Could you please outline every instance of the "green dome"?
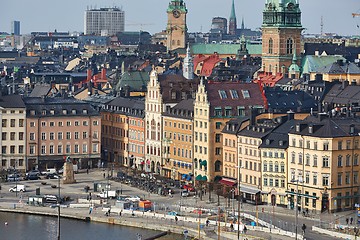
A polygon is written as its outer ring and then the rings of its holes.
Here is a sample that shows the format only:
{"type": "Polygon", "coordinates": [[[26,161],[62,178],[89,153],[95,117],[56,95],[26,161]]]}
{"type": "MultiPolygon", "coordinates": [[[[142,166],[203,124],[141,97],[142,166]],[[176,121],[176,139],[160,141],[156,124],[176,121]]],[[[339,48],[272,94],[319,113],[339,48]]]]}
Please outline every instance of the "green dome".
{"type": "Polygon", "coordinates": [[[280,11],[287,8],[289,10],[295,10],[299,8],[298,0],[267,0],[265,6],[265,8],[269,10],[273,10],[280,11]]]}

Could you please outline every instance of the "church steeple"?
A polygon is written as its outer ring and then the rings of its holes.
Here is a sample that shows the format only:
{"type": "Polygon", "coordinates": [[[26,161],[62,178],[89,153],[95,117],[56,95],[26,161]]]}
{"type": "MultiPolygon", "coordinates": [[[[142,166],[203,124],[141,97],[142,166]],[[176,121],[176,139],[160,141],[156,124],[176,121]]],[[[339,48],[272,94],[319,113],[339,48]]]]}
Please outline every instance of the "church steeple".
{"type": "Polygon", "coordinates": [[[237,24],[235,9],[235,7],[234,0],[232,0],[232,5],[231,12],[229,20],[229,33],[230,35],[234,35],[236,34],[237,24]]]}
{"type": "Polygon", "coordinates": [[[243,16],[242,19],[241,29],[245,29],[244,18],[243,16]]]}
{"type": "Polygon", "coordinates": [[[194,75],[193,77],[194,68],[193,59],[190,51],[190,47],[188,43],[186,57],[184,58],[183,69],[183,74],[184,78],[189,79],[193,79],[194,75]]]}

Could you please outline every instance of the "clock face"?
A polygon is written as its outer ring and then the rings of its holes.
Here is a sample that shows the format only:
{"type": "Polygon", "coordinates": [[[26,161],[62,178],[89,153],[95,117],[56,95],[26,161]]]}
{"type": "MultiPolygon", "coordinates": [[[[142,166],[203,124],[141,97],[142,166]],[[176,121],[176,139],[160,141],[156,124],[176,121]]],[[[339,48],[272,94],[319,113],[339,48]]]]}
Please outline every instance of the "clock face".
{"type": "Polygon", "coordinates": [[[173,11],[173,15],[175,18],[179,18],[180,16],[180,11],[176,10],[173,11]]]}

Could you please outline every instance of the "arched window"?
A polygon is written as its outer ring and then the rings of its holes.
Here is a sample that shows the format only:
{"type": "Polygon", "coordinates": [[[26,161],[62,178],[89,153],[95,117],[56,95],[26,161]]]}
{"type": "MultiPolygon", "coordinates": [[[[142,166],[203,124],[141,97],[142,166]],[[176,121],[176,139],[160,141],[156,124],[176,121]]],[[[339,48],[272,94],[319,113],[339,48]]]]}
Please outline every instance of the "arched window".
{"type": "Polygon", "coordinates": [[[221,172],[221,163],[218,159],[215,163],[215,172],[221,172]]]}
{"type": "Polygon", "coordinates": [[[293,39],[289,38],[288,37],[286,44],[286,54],[293,54],[293,39]]]}
{"type": "Polygon", "coordinates": [[[271,54],[273,53],[273,40],[271,37],[269,40],[269,46],[268,53],[271,54]]]}
{"type": "Polygon", "coordinates": [[[275,162],[274,169],[275,172],[279,172],[279,166],[278,162],[275,162]]]}
{"type": "Polygon", "coordinates": [[[281,173],[285,173],[285,166],[284,162],[281,162],[280,169],[281,173]]]}

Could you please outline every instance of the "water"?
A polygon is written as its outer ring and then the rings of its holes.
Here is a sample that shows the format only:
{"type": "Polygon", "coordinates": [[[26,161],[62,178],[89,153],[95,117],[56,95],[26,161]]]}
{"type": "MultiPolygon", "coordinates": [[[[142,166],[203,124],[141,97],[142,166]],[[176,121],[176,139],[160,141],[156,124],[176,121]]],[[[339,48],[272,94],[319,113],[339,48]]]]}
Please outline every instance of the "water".
{"type": "MultiPolygon", "coordinates": [[[[57,239],[57,217],[48,217],[33,215],[0,212],[0,240],[48,240],[57,239]],[[9,223],[5,226],[5,222],[9,223]]],[[[114,225],[92,222],[88,223],[76,220],[66,219],[61,219],[61,240],[70,240],[74,239],[79,240],[83,239],[88,240],[104,240],[102,239],[110,240],[114,239],[121,240],[137,240],[137,233],[142,235],[143,238],[157,235],[159,232],[144,229],[125,227],[118,225],[114,225]]]]}

